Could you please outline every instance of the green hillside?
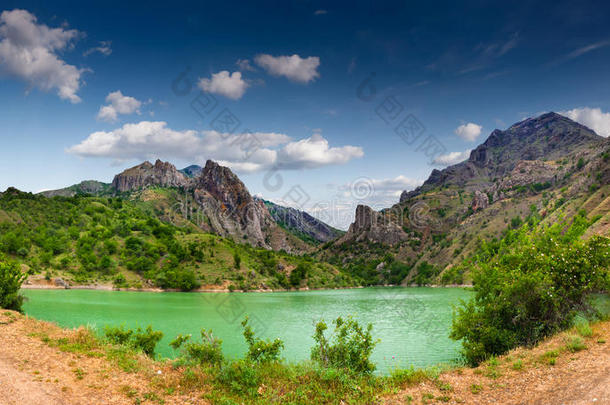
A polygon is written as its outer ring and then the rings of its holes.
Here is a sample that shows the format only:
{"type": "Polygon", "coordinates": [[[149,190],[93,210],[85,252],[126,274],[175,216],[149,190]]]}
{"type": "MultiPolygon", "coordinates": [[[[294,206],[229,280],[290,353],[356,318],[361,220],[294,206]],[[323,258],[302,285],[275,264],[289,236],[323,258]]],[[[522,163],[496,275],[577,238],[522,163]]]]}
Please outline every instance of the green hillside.
{"type": "Polygon", "coordinates": [[[237,289],[241,290],[307,287],[312,288],[344,286],[357,284],[332,265],[316,262],[310,258],[259,249],[211,234],[194,225],[191,218],[186,218],[175,212],[169,217],[175,190],[167,189],[149,190],[131,199],[80,196],[49,198],[9,189],[0,196],[0,253],[18,262],[34,279],[43,277],[50,281],[59,277],[74,284],[111,284],[117,287],[145,288],[156,287],[167,289],[191,290],[203,287],[237,289]]]}

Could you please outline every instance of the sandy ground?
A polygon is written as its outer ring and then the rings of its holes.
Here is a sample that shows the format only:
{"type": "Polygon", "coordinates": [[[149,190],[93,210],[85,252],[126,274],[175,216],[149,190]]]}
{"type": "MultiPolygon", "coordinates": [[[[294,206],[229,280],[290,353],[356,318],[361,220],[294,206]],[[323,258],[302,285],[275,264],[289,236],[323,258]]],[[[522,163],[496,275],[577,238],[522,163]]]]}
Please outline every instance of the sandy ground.
{"type": "Polygon", "coordinates": [[[532,349],[519,348],[499,358],[497,366],[486,364],[474,369],[468,368],[459,369],[442,374],[439,380],[450,385],[439,389],[439,384],[424,383],[404,390],[400,394],[386,399],[386,404],[427,403],[471,404],[520,404],[555,405],[610,404],[610,342],[610,321],[593,325],[593,336],[584,339],[587,349],[573,353],[564,348],[569,337],[577,333],[572,331],[556,336],[532,349]],[[548,354],[554,351],[558,354],[554,365],[550,364],[548,354]],[[520,363],[521,367],[514,368],[516,363],[520,363]]]}
{"type": "MultiPolygon", "coordinates": [[[[75,339],[82,330],[67,330],[11,312],[0,310],[0,405],[25,405],[153,404],[205,404],[202,391],[176,392],[168,393],[164,388],[179,381],[179,375],[169,364],[154,362],[143,357],[138,360],[140,368],[138,372],[126,372],[102,355],[98,356],[63,351],[45,341],[45,337],[75,339]]],[[[610,404],[610,342],[610,321],[593,326],[593,336],[585,338],[586,349],[573,353],[565,349],[566,340],[573,331],[556,336],[533,349],[518,349],[498,359],[496,364],[484,364],[475,369],[462,368],[444,372],[436,382],[427,382],[406,388],[394,395],[379,400],[388,404],[546,404],[552,405],[610,404]],[[555,363],[549,362],[548,353],[554,351],[555,363]]]]}

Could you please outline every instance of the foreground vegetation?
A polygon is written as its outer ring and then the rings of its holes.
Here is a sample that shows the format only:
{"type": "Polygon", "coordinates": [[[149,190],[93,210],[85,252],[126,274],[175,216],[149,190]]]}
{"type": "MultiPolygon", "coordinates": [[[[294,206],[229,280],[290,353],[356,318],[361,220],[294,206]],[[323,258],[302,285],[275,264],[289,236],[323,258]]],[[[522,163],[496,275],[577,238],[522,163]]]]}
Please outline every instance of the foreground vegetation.
{"type": "Polygon", "coordinates": [[[468,261],[474,266],[473,277],[475,295],[470,302],[462,303],[455,313],[451,337],[463,342],[463,356],[471,364],[475,365],[495,355],[502,354],[518,346],[532,346],[544,338],[571,326],[577,313],[593,316],[598,315],[590,302],[591,292],[610,291],[610,239],[596,235],[587,240],[579,239],[590,224],[582,212],[570,223],[560,222],[550,226],[540,226],[535,220],[507,233],[502,240],[483,243],[478,255],[468,261]]]}

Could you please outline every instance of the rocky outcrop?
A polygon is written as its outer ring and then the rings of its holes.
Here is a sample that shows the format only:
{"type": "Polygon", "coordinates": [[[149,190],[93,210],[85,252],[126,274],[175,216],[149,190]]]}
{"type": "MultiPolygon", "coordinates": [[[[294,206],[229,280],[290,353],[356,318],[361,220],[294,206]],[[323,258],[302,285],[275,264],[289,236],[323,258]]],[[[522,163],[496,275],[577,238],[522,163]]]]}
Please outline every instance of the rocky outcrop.
{"type": "Polygon", "coordinates": [[[489,205],[489,197],[484,193],[478,190],[476,190],[474,194],[473,200],[471,206],[472,210],[476,212],[476,211],[484,209],[488,207],[489,205]]]}
{"type": "Polygon", "coordinates": [[[355,221],[350,226],[347,233],[335,243],[340,244],[351,241],[361,242],[367,241],[389,245],[394,245],[409,239],[409,235],[406,234],[402,228],[402,219],[394,213],[390,211],[382,212],[377,212],[365,205],[358,205],[356,209],[355,221]]]}
{"type": "Polygon", "coordinates": [[[187,177],[182,173],[177,170],[175,166],[168,162],[164,162],[157,160],[154,165],[147,161],[139,165],[129,169],[115,176],[112,183],[112,187],[117,191],[122,192],[132,191],[151,186],[168,187],[185,187],[189,183],[187,177]]]}
{"type": "Polygon", "coordinates": [[[221,166],[209,159],[198,178],[194,178],[193,191],[195,199],[203,211],[204,215],[208,218],[214,231],[223,236],[246,241],[256,246],[271,248],[271,243],[268,233],[275,224],[263,202],[252,197],[243,183],[229,168],[221,166]]]}

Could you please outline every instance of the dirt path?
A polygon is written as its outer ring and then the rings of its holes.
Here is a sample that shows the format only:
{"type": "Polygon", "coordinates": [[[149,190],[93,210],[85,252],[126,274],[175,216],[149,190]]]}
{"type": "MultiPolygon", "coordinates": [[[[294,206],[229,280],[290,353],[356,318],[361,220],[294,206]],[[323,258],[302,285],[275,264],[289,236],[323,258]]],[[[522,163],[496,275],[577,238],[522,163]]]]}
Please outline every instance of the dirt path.
{"type": "Polygon", "coordinates": [[[572,352],[566,348],[566,343],[575,334],[574,330],[555,337],[530,350],[519,348],[489,364],[483,365],[475,369],[465,368],[441,374],[437,385],[428,382],[406,389],[398,395],[386,399],[387,404],[424,403],[475,404],[492,404],[573,405],[596,404],[610,405],[610,345],[606,342],[610,341],[610,322],[597,324],[593,328],[593,335],[584,339],[587,349],[572,352]]]}
{"type": "Polygon", "coordinates": [[[176,378],[177,374],[169,365],[149,360],[143,356],[132,363],[137,371],[126,372],[115,362],[111,362],[104,356],[103,349],[77,349],[81,346],[86,347],[86,334],[84,330],[64,330],[52,324],[35,320],[12,312],[0,311],[0,405],[122,405],[145,404],[206,404],[200,392],[195,395],[165,394],[165,386],[176,378]],[[56,347],[57,342],[74,342],[76,350],[56,347]]]}

